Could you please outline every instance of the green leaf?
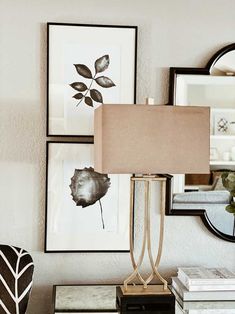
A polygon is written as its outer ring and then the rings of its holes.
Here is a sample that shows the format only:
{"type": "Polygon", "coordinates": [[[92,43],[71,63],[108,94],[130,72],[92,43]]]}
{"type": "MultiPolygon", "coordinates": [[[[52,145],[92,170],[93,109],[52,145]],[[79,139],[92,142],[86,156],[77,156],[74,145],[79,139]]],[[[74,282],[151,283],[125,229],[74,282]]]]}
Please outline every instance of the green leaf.
{"type": "Polygon", "coordinates": [[[89,97],[85,97],[85,103],[89,106],[93,107],[93,102],[91,98],[89,97]]]}
{"type": "Polygon", "coordinates": [[[82,64],[74,64],[75,67],[78,73],[79,74],[84,77],[86,78],[90,78],[90,79],[92,78],[92,74],[90,70],[86,65],[82,64]]]}
{"type": "Polygon", "coordinates": [[[73,98],[78,99],[78,100],[83,98],[83,94],[82,93],[78,93],[74,95],[73,98]]]}
{"type": "Polygon", "coordinates": [[[93,100],[100,103],[103,103],[103,100],[102,95],[99,91],[95,89],[91,89],[90,91],[90,95],[93,100]]]}
{"type": "Polygon", "coordinates": [[[106,70],[108,68],[109,64],[109,55],[105,55],[101,57],[95,61],[95,67],[96,73],[102,72],[106,70]]]}
{"type": "Polygon", "coordinates": [[[227,205],[225,209],[226,209],[226,211],[230,213],[235,214],[235,206],[231,205],[227,205]]]}
{"type": "Polygon", "coordinates": [[[87,88],[86,84],[85,84],[82,82],[74,82],[69,85],[74,89],[78,91],[83,92],[87,90],[87,88]]]}
{"type": "Polygon", "coordinates": [[[115,86],[114,82],[109,78],[104,76],[102,76],[95,79],[95,80],[97,84],[104,88],[109,88],[115,86]]]}
{"type": "Polygon", "coordinates": [[[233,172],[226,172],[221,175],[222,179],[223,186],[228,190],[233,197],[235,196],[235,173],[233,172]]]}

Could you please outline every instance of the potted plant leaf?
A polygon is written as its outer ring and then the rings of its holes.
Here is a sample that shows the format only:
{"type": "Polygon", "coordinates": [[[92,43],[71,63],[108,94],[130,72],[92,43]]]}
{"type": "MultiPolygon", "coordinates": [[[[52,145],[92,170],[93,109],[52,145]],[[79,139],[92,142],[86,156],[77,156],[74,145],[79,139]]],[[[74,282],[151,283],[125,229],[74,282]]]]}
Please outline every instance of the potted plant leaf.
{"type": "Polygon", "coordinates": [[[225,207],[226,211],[234,215],[233,234],[234,237],[235,235],[235,172],[224,172],[221,176],[223,185],[230,193],[231,199],[230,204],[225,207]]]}

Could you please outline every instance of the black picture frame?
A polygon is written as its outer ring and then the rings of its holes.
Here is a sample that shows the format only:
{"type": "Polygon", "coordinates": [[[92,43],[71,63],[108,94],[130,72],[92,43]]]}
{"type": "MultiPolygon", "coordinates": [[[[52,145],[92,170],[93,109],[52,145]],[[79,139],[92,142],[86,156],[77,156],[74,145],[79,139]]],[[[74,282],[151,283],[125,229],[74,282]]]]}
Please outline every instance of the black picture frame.
{"type": "MultiPolygon", "coordinates": [[[[84,207],[76,205],[72,188],[70,185],[72,182],[71,177],[75,178],[75,169],[79,169],[81,164],[82,170],[86,168],[92,167],[93,141],[78,141],[74,142],[60,141],[46,141],[46,186],[45,219],[45,228],[44,253],[56,253],[60,252],[67,253],[75,253],[79,252],[94,253],[104,252],[109,253],[117,252],[121,253],[130,252],[129,229],[130,175],[108,175],[111,183],[105,195],[100,197],[105,203],[99,207],[100,215],[99,222],[95,218],[94,213],[97,212],[97,202],[90,205],[92,211],[88,216],[89,205],[85,207],[86,213],[82,212],[78,215],[77,210],[84,210],[84,207]],[[95,227],[84,225],[90,214],[92,218],[92,222],[95,227]],[[84,238],[81,237],[82,231],[77,232],[78,226],[78,221],[80,221],[81,227],[84,231],[84,238]],[[73,213],[70,219],[65,219],[69,213],[73,213]],[[87,247],[83,242],[86,236],[87,247]],[[86,233],[89,228],[93,231],[86,233]],[[108,206],[112,200],[112,207],[108,206]],[[70,244],[72,237],[74,243],[70,244]],[[88,156],[83,154],[88,152],[88,156]],[[94,220],[98,223],[94,225],[94,220]],[[102,221],[104,222],[102,231],[102,221]],[[61,191],[65,191],[64,195],[61,191]],[[109,192],[111,193],[108,197],[109,192]]],[[[78,198],[85,198],[79,194],[78,198]]],[[[77,182],[81,179],[77,177],[77,182]]],[[[89,168],[88,175],[90,175],[89,168]]]]}
{"type": "MultiPolygon", "coordinates": [[[[103,102],[136,104],[136,79],[137,57],[137,36],[138,26],[116,25],[58,23],[48,22],[47,25],[47,122],[46,135],[52,137],[60,136],[61,137],[93,137],[92,126],[93,107],[91,107],[91,101],[97,105],[103,101],[103,102]],[[99,44],[98,40],[102,37],[102,29],[105,35],[109,37],[110,42],[105,44],[107,47],[103,49],[103,57],[107,57],[113,51],[114,63],[111,57],[107,59],[103,58],[100,62],[99,72],[100,76],[108,78],[103,72],[107,69],[117,76],[120,75],[118,82],[123,82],[115,85],[116,93],[112,92],[113,95],[106,98],[102,97],[101,93],[98,89],[107,94],[114,86],[110,86],[110,81],[99,80],[100,77],[94,78],[92,73],[92,78],[87,78],[86,74],[81,75],[75,64],[86,65],[84,61],[89,53],[87,38],[83,49],[79,46],[79,52],[82,58],[73,56],[71,52],[76,50],[66,46],[72,45],[78,49],[78,44],[81,45],[75,37],[73,43],[66,42],[66,33],[69,38],[83,34],[87,34],[89,29],[90,41],[94,41],[94,46],[99,44]],[[70,87],[74,82],[72,77],[76,74],[76,80],[81,80],[82,85],[70,87]],[[75,119],[79,109],[82,114],[81,122],[79,127],[75,119]],[[90,80],[96,85],[92,95],[87,83],[90,80]],[[125,56],[119,64],[115,61],[121,53],[125,56]],[[66,108],[67,112],[65,113],[64,99],[69,99],[69,104],[66,108]],[[90,93],[85,97],[89,98],[88,107],[84,101],[86,92],[90,93]],[[67,63],[69,58],[71,64],[71,68],[65,67],[63,63],[67,63]],[[65,76],[71,76],[67,73],[73,73],[70,80],[66,81],[65,76]],[[83,93],[82,104],[80,99],[72,97],[81,97],[83,93]],[[79,103],[84,107],[75,108],[79,103]],[[59,51],[59,57],[54,55],[59,51]],[[87,127],[90,132],[85,132],[87,127]],[[86,91],[80,91],[82,90],[87,87],[86,91]],[[67,93],[72,94],[67,97],[67,93]],[[70,117],[68,121],[66,117],[70,117]],[[61,55],[65,56],[62,59],[61,55]]],[[[95,57],[92,62],[98,61],[102,55],[99,48],[95,57]]]]}
{"type": "MultiPolygon", "coordinates": [[[[174,105],[174,102],[176,90],[176,81],[177,75],[210,75],[211,70],[217,61],[227,53],[235,50],[235,43],[226,46],[217,51],[209,60],[204,68],[178,67],[171,67],[169,70],[169,94],[168,101],[167,105],[174,105]]],[[[195,210],[187,209],[172,209],[172,197],[173,195],[172,190],[173,178],[172,176],[169,189],[170,193],[169,194],[168,202],[169,206],[166,206],[166,215],[177,216],[199,216],[208,230],[220,239],[231,242],[235,243],[235,237],[231,235],[223,233],[214,226],[207,214],[206,209],[193,209],[195,210]]]]}

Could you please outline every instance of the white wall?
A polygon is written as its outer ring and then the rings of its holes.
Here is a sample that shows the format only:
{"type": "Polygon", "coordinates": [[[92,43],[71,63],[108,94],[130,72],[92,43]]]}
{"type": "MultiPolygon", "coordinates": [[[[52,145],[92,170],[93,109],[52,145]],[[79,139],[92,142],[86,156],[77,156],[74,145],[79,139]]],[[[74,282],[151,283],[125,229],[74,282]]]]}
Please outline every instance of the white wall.
{"type": "MultiPolygon", "coordinates": [[[[130,271],[128,254],[43,254],[44,230],[45,183],[46,99],[46,22],[88,23],[136,25],[139,27],[138,45],[137,100],[142,103],[147,95],[154,97],[157,103],[166,103],[168,90],[168,67],[173,66],[204,66],[213,53],[222,47],[235,41],[235,17],[235,0],[98,0],[0,0],[0,211],[1,215],[0,226],[0,242],[24,247],[32,253],[36,265],[33,291],[28,314],[50,313],[52,285],[66,283],[91,283],[120,282],[130,271]]],[[[235,245],[221,240],[209,233],[198,217],[166,217],[166,233],[164,251],[161,266],[162,273],[168,277],[176,273],[176,266],[183,265],[224,266],[235,270],[235,245]]]]}

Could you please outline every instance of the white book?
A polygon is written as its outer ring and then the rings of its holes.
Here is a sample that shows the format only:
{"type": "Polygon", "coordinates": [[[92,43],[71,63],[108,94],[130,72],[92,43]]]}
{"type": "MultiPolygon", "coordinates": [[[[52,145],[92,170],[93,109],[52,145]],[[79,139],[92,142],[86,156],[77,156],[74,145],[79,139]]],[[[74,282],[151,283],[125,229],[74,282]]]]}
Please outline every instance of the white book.
{"type": "Polygon", "coordinates": [[[181,281],[190,291],[205,290],[235,290],[235,274],[225,268],[215,268],[193,267],[183,267],[178,269],[178,277],[181,281]]]}
{"type": "Polygon", "coordinates": [[[229,311],[233,310],[233,313],[235,313],[235,301],[204,301],[200,302],[196,301],[183,302],[176,294],[176,298],[177,302],[182,310],[186,311],[193,310],[211,310],[216,311],[225,310],[229,311]]]}
{"type": "Polygon", "coordinates": [[[235,301],[235,287],[233,291],[189,291],[182,283],[177,277],[173,277],[172,280],[172,286],[177,293],[183,301],[221,301],[219,300],[228,301],[235,301]]]}
{"type": "Polygon", "coordinates": [[[229,314],[235,314],[235,301],[190,301],[184,302],[175,291],[172,287],[172,290],[174,293],[176,297],[176,314],[229,314]]]}

